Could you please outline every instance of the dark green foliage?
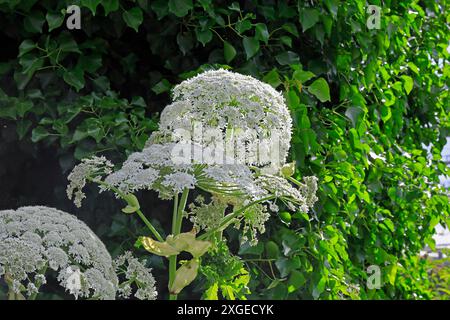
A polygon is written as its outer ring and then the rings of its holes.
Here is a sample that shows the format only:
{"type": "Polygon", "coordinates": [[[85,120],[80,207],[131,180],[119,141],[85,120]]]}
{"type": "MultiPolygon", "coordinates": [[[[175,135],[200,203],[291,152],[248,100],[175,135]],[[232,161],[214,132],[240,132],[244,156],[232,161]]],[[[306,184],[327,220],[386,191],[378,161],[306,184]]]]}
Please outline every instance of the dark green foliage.
{"type": "MultiPolygon", "coordinates": [[[[381,29],[368,30],[367,1],[213,1],[209,0],[67,1],[0,0],[0,39],[5,50],[0,53],[0,121],[16,128],[17,138],[57,149],[63,173],[78,159],[92,153],[106,153],[116,159],[123,158],[126,152],[140,148],[157,123],[154,115],[167,104],[171,86],[200,70],[227,64],[235,71],[256,76],[284,92],[295,122],[291,158],[297,162],[297,175],[317,175],[320,180],[319,201],[313,213],[292,213],[288,224],[285,217],[273,217],[259,249],[247,251],[251,298],[356,299],[431,298],[425,263],[416,256],[425,243],[433,247],[431,236],[437,223],[450,225],[448,196],[437,189],[438,175],[450,173],[439,156],[449,129],[449,59],[448,1],[372,1],[381,7],[381,29]],[[79,4],[82,9],[82,29],[69,31],[65,28],[64,11],[68,4],[79,4]],[[367,266],[376,264],[382,268],[382,287],[378,290],[367,290],[367,266]],[[432,144],[430,155],[422,147],[432,144]]],[[[214,283],[215,266],[205,270],[205,291],[214,283]]],[[[97,222],[100,230],[110,227],[113,211],[97,222]]],[[[121,241],[125,241],[131,231],[124,227],[121,241]]],[[[2,194],[15,192],[3,186],[2,194]]],[[[86,210],[95,211],[92,203],[86,210]]]]}

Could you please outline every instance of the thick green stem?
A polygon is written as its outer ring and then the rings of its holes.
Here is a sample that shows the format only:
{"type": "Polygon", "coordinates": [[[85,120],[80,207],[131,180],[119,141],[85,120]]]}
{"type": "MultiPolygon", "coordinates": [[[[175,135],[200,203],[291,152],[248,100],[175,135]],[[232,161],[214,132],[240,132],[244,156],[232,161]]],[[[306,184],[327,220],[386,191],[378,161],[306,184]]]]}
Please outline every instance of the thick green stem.
{"type": "MultiPolygon", "coordinates": [[[[175,196],[174,202],[172,224],[172,233],[174,236],[178,235],[181,231],[183,217],[183,213],[186,205],[189,192],[189,189],[184,189],[180,201],[178,199],[178,195],[175,196]]],[[[175,278],[176,273],[177,269],[177,256],[175,255],[169,257],[169,290],[172,285],[175,278]]],[[[177,295],[173,294],[170,294],[169,300],[177,300],[177,295]]]]}
{"type": "Polygon", "coordinates": [[[8,287],[8,300],[25,300],[25,298],[20,292],[18,293],[14,292],[13,287],[13,280],[11,276],[7,273],[5,273],[4,278],[6,283],[8,287]]]}
{"type": "MultiPolygon", "coordinates": [[[[178,256],[174,255],[169,257],[169,290],[173,283],[175,277],[176,271],[177,257],[178,256]]],[[[172,219],[172,234],[176,234],[177,220],[178,206],[179,198],[178,193],[174,198],[173,214],[172,219]]],[[[169,299],[172,300],[176,300],[178,296],[170,294],[169,299]]]]}
{"type": "Polygon", "coordinates": [[[176,234],[178,234],[181,232],[183,216],[183,213],[186,206],[189,193],[189,189],[185,188],[182,194],[181,200],[178,208],[177,219],[176,234]]]}

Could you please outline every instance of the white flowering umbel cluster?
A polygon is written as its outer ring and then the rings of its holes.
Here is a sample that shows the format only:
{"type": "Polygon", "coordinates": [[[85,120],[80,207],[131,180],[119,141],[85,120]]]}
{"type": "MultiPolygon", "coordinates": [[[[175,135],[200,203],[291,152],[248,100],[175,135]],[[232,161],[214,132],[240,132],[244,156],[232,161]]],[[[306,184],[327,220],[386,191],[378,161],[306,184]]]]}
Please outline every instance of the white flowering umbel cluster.
{"type": "Polygon", "coordinates": [[[151,269],[147,268],[136,258],[128,251],[114,260],[114,267],[119,278],[124,277],[124,281],[120,283],[118,293],[121,298],[129,298],[133,291],[133,286],[137,288],[134,293],[135,297],[141,300],[155,300],[157,296],[157,293],[155,285],[155,279],[151,273],[151,269]]]}
{"type": "MultiPolygon", "coordinates": [[[[62,287],[76,298],[115,299],[119,287],[117,275],[110,255],[101,240],[81,221],[69,214],[52,208],[39,207],[23,207],[16,210],[0,211],[0,278],[4,278],[8,285],[10,298],[21,299],[27,298],[34,299],[43,285],[47,282],[47,277],[52,271],[57,273],[57,279],[62,287]]],[[[149,290],[156,294],[153,281],[149,290]]],[[[145,297],[150,297],[151,293],[147,293],[145,297]]],[[[144,267],[133,267],[136,269],[144,267]]]]}
{"type": "MultiPolygon", "coordinates": [[[[292,120],[282,95],[269,85],[252,77],[220,69],[222,70],[207,71],[181,83],[173,89],[173,103],[167,106],[162,112],[158,134],[177,142],[179,138],[173,133],[182,131],[194,133],[195,125],[202,125],[202,131],[211,133],[220,132],[227,136],[224,140],[244,140],[244,148],[249,148],[254,145],[255,141],[276,137],[282,165],[285,161],[290,147],[292,120]]],[[[259,156],[246,164],[262,166],[266,165],[266,161],[259,156]]],[[[203,137],[202,143],[205,147],[215,141],[210,137],[203,137]]]]}
{"type": "Polygon", "coordinates": [[[40,286],[44,284],[46,271],[51,269],[58,272],[58,280],[64,288],[76,297],[94,297],[102,299],[114,299],[117,285],[117,278],[113,268],[111,258],[103,243],[97,237],[84,223],[67,213],[47,207],[24,207],[17,210],[0,211],[0,274],[10,281],[10,288],[17,294],[25,293],[30,296],[38,292],[40,286]]]}
{"type": "Polygon", "coordinates": [[[270,86],[254,78],[224,70],[206,71],[176,86],[173,91],[174,102],[165,108],[161,115],[159,130],[153,133],[142,151],[131,154],[119,170],[109,173],[111,167],[105,158],[96,158],[82,162],[69,177],[68,195],[74,194],[77,206],[84,196],[82,189],[87,178],[101,184],[101,190],[113,190],[119,198],[143,189],[157,191],[162,199],[171,199],[188,190],[197,188],[212,194],[210,201],[200,201],[187,213],[181,210],[184,217],[189,217],[199,231],[212,232],[216,229],[223,229],[225,224],[239,227],[244,231],[243,240],[250,240],[252,244],[257,242],[257,234],[265,231],[264,225],[272,212],[278,212],[280,203],[284,203],[290,209],[308,212],[316,200],[317,181],[315,177],[306,177],[304,184],[291,177],[294,172],[286,175],[286,161],[290,145],[292,120],[282,95],[270,86]],[[243,149],[250,148],[256,140],[271,139],[277,137],[279,158],[275,164],[260,156],[251,158],[249,162],[238,161],[235,154],[227,151],[226,144],[234,146],[235,140],[244,140],[243,149]],[[219,133],[217,139],[205,139],[205,135],[194,135],[200,124],[201,130],[219,133]],[[225,148],[225,154],[215,158],[221,161],[205,161],[204,155],[216,154],[225,148]],[[185,132],[193,133],[193,139],[188,144],[183,136],[185,132]],[[216,144],[223,137],[226,145],[216,144]],[[105,172],[105,178],[99,177],[98,172],[105,172]],[[190,161],[186,161],[186,152],[189,156],[190,161]]]}

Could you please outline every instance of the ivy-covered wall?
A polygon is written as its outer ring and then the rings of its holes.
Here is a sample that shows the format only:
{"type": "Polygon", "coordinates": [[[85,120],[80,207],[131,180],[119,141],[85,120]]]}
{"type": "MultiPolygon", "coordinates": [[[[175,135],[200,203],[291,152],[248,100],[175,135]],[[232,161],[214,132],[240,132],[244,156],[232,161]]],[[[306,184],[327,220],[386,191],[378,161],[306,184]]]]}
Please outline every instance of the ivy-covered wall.
{"type": "MultiPolygon", "coordinates": [[[[448,196],[438,187],[439,175],[450,173],[440,156],[449,128],[449,3],[445,1],[347,1],[329,0],[315,1],[265,0],[261,1],[163,0],[152,1],[86,0],[57,1],[53,0],[0,0],[0,210],[34,204],[46,204],[74,213],[92,227],[115,253],[130,246],[142,225],[120,213],[113,197],[103,195],[91,198],[82,209],[75,209],[65,197],[66,175],[82,157],[103,153],[113,160],[122,160],[132,151],[142,148],[150,133],[157,128],[159,111],[168,103],[172,86],[202,70],[223,67],[262,79],[284,93],[295,122],[291,158],[297,162],[297,176],[316,175],[320,180],[319,200],[312,214],[284,214],[272,217],[263,240],[258,246],[239,248],[251,277],[249,298],[302,299],[378,298],[399,299],[432,298],[424,261],[418,258],[418,252],[425,244],[433,247],[432,235],[436,224],[450,225],[448,196]],[[81,30],[69,30],[66,26],[66,8],[73,4],[81,6],[81,30]],[[373,291],[366,287],[369,265],[381,266],[383,286],[373,291]],[[380,7],[380,28],[369,28],[366,23],[373,15],[369,5],[380,7]],[[430,157],[423,148],[432,144],[430,157]]],[[[151,194],[145,194],[147,210],[160,221],[169,221],[170,208],[151,194]]],[[[222,276],[212,280],[226,287],[238,286],[231,275],[222,270],[222,276]]],[[[193,298],[205,289],[206,279],[183,294],[193,298]]],[[[166,268],[159,258],[149,261],[156,271],[166,268]]],[[[220,261],[210,259],[211,269],[220,271],[220,261]]],[[[237,239],[231,249],[239,250],[237,239]]]]}

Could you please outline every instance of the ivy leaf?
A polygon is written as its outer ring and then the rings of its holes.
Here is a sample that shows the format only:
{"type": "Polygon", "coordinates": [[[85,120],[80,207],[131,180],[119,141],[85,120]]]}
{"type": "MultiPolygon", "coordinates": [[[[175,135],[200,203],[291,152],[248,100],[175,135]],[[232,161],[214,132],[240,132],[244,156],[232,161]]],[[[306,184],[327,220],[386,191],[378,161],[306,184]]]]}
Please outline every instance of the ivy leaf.
{"type": "Polygon", "coordinates": [[[26,101],[19,101],[15,106],[17,113],[20,117],[24,117],[26,113],[32,109],[34,105],[33,105],[32,101],[28,100],[24,100],[26,101]]]}
{"type": "Polygon", "coordinates": [[[158,1],[153,1],[151,4],[151,9],[156,13],[158,20],[160,20],[169,14],[169,8],[166,0],[156,0],[158,1]]]}
{"type": "Polygon", "coordinates": [[[321,293],[324,291],[326,283],[326,278],[322,276],[317,285],[313,290],[312,294],[314,298],[314,299],[318,299],[321,293]]]}
{"type": "Polygon", "coordinates": [[[276,88],[282,83],[280,79],[280,77],[276,68],[273,69],[263,77],[263,81],[270,84],[272,87],[276,88]]]}
{"type": "Polygon", "coordinates": [[[321,78],[320,78],[316,80],[308,87],[307,86],[308,91],[312,94],[322,102],[330,101],[330,92],[328,84],[325,79],[321,78]]]}
{"type": "Polygon", "coordinates": [[[158,95],[164,92],[166,92],[170,90],[171,86],[170,82],[168,80],[164,79],[163,79],[160,81],[152,87],[152,91],[156,93],[158,95]]]}
{"type": "Polygon", "coordinates": [[[81,68],[77,68],[72,70],[68,70],[63,74],[63,78],[65,82],[73,87],[78,91],[82,89],[83,88],[85,84],[84,76],[84,72],[81,68]]]}
{"type": "Polygon", "coordinates": [[[315,25],[319,20],[319,13],[317,9],[307,8],[300,8],[300,14],[299,19],[302,26],[303,32],[304,32],[315,25]]]}
{"type": "Polygon", "coordinates": [[[354,128],[356,128],[357,125],[362,114],[363,116],[364,112],[360,107],[350,107],[346,110],[345,114],[351,121],[354,128]]]}
{"type": "Polygon", "coordinates": [[[35,143],[39,141],[40,141],[48,136],[49,136],[50,133],[43,127],[41,126],[39,126],[34,129],[33,128],[31,140],[35,143]]]}
{"type": "Polygon", "coordinates": [[[193,4],[192,0],[169,0],[169,11],[174,14],[178,17],[183,17],[187,15],[189,11],[189,10],[193,9],[193,4]]]}
{"type": "Polygon", "coordinates": [[[268,44],[269,37],[269,33],[266,24],[262,23],[258,23],[255,27],[255,38],[256,38],[261,41],[262,41],[266,44],[268,44]]]}
{"type": "Polygon", "coordinates": [[[299,56],[295,52],[289,51],[284,51],[276,56],[275,58],[280,65],[290,65],[299,63],[299,56]]]}
{"type": "Polygon", "coordinates": [[[282,28],[294,36],[297,37],[299,36],[298,30],[295,24],[291,23],[286,23],[284,24],[283,24],[282,28]]]}
{"type": "Polygon", "coordinates": [[[196,32],[196,36],[198,41],[202,43],[203,47],[204,46],[209,42],[211,41],[213,36],[212,32],[208,29],[202,31],[200,28],[197,28],[195,32],[196,32]]]}
{"type": "Polygon", "coordinates": [[[288,36],[281,36],[280,39],[281,42],[287,46],[291,48],[292,48],[292,38],[288,36]]]}
{"type": "Polygon", "coordinates": [[[402,78],[405,91],[408,94],[408,96],[411,91],[414,83],[412,78],[406,75],[402,75],[401,78],[402,78]]]}
{"type": "Polygon", "coordinates": [[[383,121],[383,122],[387,122],[392,116],[391,108],[390,107],[385,105],[381,105],[380,111],[381,117],[383,121]]]}
{"type": "Polygon", "coordinates": [[[30,39],[26,39],[20,44],[19,49],[19,53],[18,58],[22,57],[25,54],[31,51],[36,48],[36,44],[31,40],[30,39]]]}
{"type": "Polygon", "coordinates": [[[30,120],[26,119],[22,119],[18,121],[16,125],[16,130],[20,140],[22,140],[25,136],[30,128],[32,124],[32,123],[30,120]]]}
{"type": "Polygon", "coordinates": [[[185,32],[181,33],[182,32],[178,33],[176,40],[179,47],[183,54],[184,55],[186,55],[194,46],[194,41],[191,32],[185,32]]]}
{"type": "Polygon", "coordinates": [[[248,60],[254,56],[259,50],[260,47],[259,42],[256,38],[250,37],[246,37],[246,35],[243,39],[243,45],[246,53],[247,59],[248,60]]]}
{"type": "Polygon", "coordinates": [[[104,8],[105,12],[105,15],[108,16],[109,14],[110,13],[118,10],[119,8],[119,0],[105,0],[101,1],[101,3],[104,8]]]}
{"type": "Polygon", "coordinates": [[[24,29],[29,32],[32,33],[42,33],[42,28],[45,21],[45,17],[43,13],[40,11],[34,11],[31,13],[27,14],[24,20],[24,29]]]}
{"type": "Polygon", "coordinates": [[[224,41],[224,57],[226,62],[229,63],[234,59],[236,55],[236,51],[235,49],[229,42],[225,41],[224,41]]]}
{"type": "Polygon", "coordinates": [[[293,76],[294,78],[302,83],[304,83],[311,79],[311,78],[315,77],[315,74],[310,71],[298,70],[296,70],[293,74],[293,76]]]}
{"type": "Polygon", "coordinates": [[[81,51],[79,50],[77,42],[75,41],[70,33],[66,32],[64,32],[58,37],[57,41],[59,45],[59,50],[61,50],[61,52],[71,52],[81,54],[81,51]]]}
{"type": "Polygon", "coordinates": [[[95,17],[96,11],[96,9],[99,4],[100,4],[101,0],[82,0],[81,3],[84,6],[88,8],[92,13],[95,17]]]}
{"type": "Polygon", "coordinates": [[[297,270],[293,270],[287,282],[288,290],[289,294],[290,293],[294,292],[300,288],[305,284],[306,280],[303,274],[297,270]]]}
{"type": "Polygon", "coordinates": [[[46,15],[46,20],[48,24],[49,29],[48,30],[49,32],[61,26],[64,21],[64,16],[60,13],[54,13],[48,12],[46,15]]]}
{"type": "Polygon", "coordinates": [[[137,32],[140,25],[142,24],[143,20],[143,14],[142,9],[138,7],[135,7],[123,12],[122,16],[126,24],[137,32]]]}
{"type": "Polygon", "coordinates": [[[252,29],[252,23],[247,19],[242,19],[244,20],[240,20],[237,22],[235,27],[239,34],[241,34],[247,31],[252,29]]]}

